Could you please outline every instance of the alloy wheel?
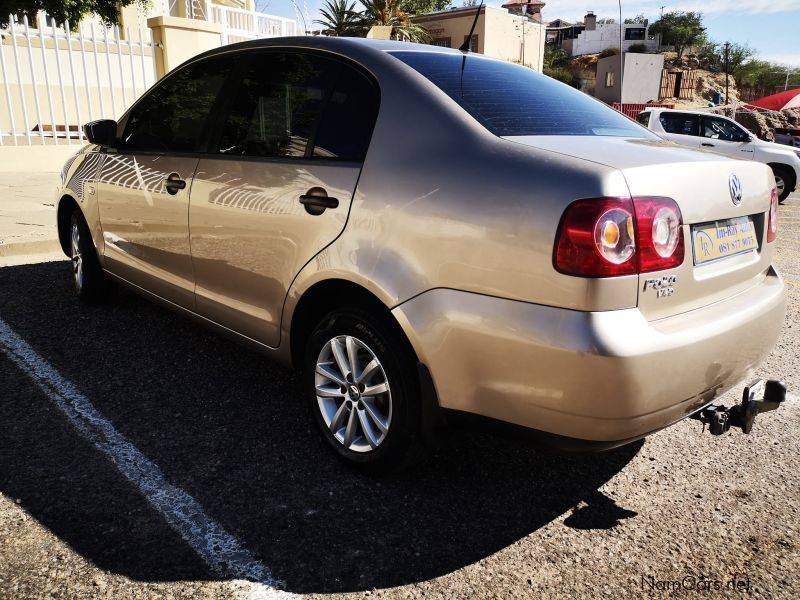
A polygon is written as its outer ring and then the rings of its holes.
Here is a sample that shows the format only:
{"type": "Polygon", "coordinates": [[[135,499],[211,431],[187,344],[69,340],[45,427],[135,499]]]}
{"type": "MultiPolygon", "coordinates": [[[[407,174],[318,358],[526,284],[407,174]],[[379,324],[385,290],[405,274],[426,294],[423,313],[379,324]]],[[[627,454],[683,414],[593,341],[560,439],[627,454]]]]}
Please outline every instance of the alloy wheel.
{"type": "Polygon", "coordinates": [[[83,287],[84,274],[83,271],[83,263],[80,245],[80,229],[77,222],[73,222],[71,226],[71,258],[73,265],[73,274],[76,288],[79,292],[83,287]]]}
{"type": "Polygon", "coordinates": [[[392,417],[392,400],[390,386],[384,369],[376,355],[364,342],[352,336],[342,335],[333,338],[323,345],[317,359],[315,375],[315,391],[320,412],[325,423],[336,440],[349,450],[362,453],[372,451],[383,443],[388,433],[392,417]]]}

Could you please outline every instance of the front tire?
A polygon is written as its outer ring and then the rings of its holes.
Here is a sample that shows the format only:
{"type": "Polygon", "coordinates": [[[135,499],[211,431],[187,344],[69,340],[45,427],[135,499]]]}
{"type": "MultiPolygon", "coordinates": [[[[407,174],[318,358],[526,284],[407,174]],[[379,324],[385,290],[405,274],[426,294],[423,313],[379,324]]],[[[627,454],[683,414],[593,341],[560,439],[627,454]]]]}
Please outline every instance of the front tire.
{"type": "Polygon", "coordinates": [[[306,397],[321,435],[338,456],[351,465],[374,474],[389,472],[416,462],[425,450],[421,432],[421,396],[414,355],[402,334],[381,319],[363,309],[355,308],[331,312],[317,325],[306,348],[302,374],[306,397]]]}
{"type": "Polygon", "coordinates": [[[102,299],[107,294],[107,284],[100,265],[88,226],[80,210],[76,208],[70,217],[69,230],[69,243],[71,264],[74,288],[79,298],[86,301],[96,301],[102,299]]]}
{"type": "Polygon", "coordinates": [[[772,167],[779,198],[779,203],[783,203],[790,193],[793,186],[793,177],[791,172],[788,168],[779,166],[774,166],[772,167]]]}

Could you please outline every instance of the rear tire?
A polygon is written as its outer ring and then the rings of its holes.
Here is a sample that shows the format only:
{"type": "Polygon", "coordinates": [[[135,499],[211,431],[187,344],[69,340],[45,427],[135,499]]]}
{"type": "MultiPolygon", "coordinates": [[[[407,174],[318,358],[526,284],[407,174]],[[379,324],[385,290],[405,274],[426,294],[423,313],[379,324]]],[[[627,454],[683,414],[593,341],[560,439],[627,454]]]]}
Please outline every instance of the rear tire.
{"type": "Polygon", "coordinates": [[[68,236],[73,282],[76,293],[81,300],[93,302],[103,299],[108,293],[108,284],[103,274],[91,236],[88,226],[80,210],[76,207],[70,218],[68,236]]]}
{"type": "Polygon", "coordinates": [[[306,347],[302,373],[304,392],[321,435],[338,456],[350,465],[373,474],[384,474],[413,464],[421,458],[427,448],[422,435],[421,393],[415,358],[405,337],[381,318],[361,308],[356,307],[334,311],[324,317],[316,327],[306,347]]]}
{"type": "Polygon", "coordinates": [[[790,193],[795,183],[793,174],[789,168],[777,165],[772,167],[779,196],[779,203],[783,203],[790,193]]]}

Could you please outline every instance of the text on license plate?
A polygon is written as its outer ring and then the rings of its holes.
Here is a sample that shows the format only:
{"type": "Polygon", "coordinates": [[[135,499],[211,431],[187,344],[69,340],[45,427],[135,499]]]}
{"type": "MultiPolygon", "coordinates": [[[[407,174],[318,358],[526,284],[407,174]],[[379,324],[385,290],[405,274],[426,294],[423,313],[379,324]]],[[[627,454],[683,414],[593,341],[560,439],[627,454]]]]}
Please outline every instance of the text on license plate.
{"type": "Polygon", "coordinates": [[[691,227],[694,260],[694,264],[697,265],[756,250],[758,246],[753,222],[751,217],[746,216],[696,225],[691,227]]]}

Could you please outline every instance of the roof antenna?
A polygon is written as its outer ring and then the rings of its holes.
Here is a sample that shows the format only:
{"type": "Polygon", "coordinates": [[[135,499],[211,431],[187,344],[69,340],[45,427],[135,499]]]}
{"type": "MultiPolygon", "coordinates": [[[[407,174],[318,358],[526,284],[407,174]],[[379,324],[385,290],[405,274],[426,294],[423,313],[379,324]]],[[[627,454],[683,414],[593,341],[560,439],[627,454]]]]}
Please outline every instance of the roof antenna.
{"type": "Polygon", "coordinates": [[[469,34],[465,39],[463,43],[459,48],[459,51],[464,52],[469,52],[472,38],[480,13],[484,3],[483,0],[481,0],[480,4],[476,10],[476,14],[471,27],[469,34]]]}
{"type": "Polygon", "coordinates": [[[469,52],[474,31],[484,3],[483,0],[481,0],[480,4],[477,9],[469,34],[465,39],[463,43],[458,49],[463,53],[460,76],[460,94],[463,98],[463,76],[467,55],[469,52]]]}

